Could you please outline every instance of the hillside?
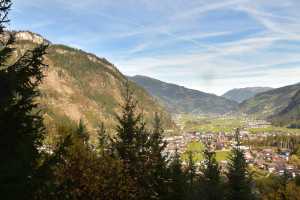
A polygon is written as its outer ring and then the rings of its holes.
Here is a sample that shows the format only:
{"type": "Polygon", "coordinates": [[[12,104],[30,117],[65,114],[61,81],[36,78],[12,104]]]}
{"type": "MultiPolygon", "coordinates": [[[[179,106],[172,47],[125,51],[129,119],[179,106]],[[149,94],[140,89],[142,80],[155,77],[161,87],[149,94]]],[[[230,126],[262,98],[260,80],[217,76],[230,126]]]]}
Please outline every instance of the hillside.
{"type": "Polygon", "coordinates": [[[199,91],[190,89],[180,86],[173,84],[163,82],[159,80],[143,76],[135,76],[129,78],[144,88],[152,95],[165,105],[170,112],[178,114],[179,113],[205,114],[223,114],[237,110],[238,105],[236,102],[211,94],[206,93],[199,91]]]}
{"type": "Polygon", "coordinates": [[[272,120],[273,120],[275,124],[282,125],[290,125],[295,127],[296,125],[299,129],[300,125],[300,90],[298,90],[298,91],[292,98],[290,102],[287,107],[277,114],[276,113],[273,117],[272,115],[272,120]]]}
{"type": "MultiPolygon", "coordinates": [[[[48,69],[45,72],[45,78],[40,88],[42,95],[39,101],[42,107],[46,110],[45,115],[46,122],[49,126],[64,121],[77,122],[82,118],[90,129],[94,129],[100,122],[104,122],[107,127],[111,128],[115,123],[115,115],[120,109],[120,105],[124,101],[122,96],[127,79],[124,75],[120,73],[116,67],[103,58],[99,58],[96,56],[77,49],[62,45],[50,44],[45,57],[45,63],[49,65],[48,69]]],[[[145,120],[149,122],[155,112],[162,113],[165,124],[167,128],[173,128],[174,126],[170,116],[144,89],[129,81],[131,90],[133,90],[135,98],[138,102],[139,111],[143,111],[145,115],[145,120]]],[[[27,49],[33,48],[37,43],[49,43],[49,41],[41,39],[41,36],[28,32],[18,32],[16,35],[17,42],[16,43],[18,55],[20,55],[27,49]]]]}
{"type": "Polygon", "coordinates": [[[268,91],[274,88],[266,87],[248,87],[246,88],[239,88],[233,89],[229,91],[222,95],[224,97],[231,100],[235,101],[239,103],[241,103],[246,100],[251,98],[260,93],[268,91]]]}
{"type": "Polygon", "coordinates": [[[289,112],[296,106],[298,105],[299,101],[294,101],[295,95],[298,97],[297,93],[300,89],[300,84],[294,84],[296,85],[292,85],[283,87],[265,92],[261,93],[250,99],[245,101],[241,104],[240,105],[240,111],[245,113],[254,115],[261,118],[273,118],[273,116],[283,115],[284,113],[289,112]]]}

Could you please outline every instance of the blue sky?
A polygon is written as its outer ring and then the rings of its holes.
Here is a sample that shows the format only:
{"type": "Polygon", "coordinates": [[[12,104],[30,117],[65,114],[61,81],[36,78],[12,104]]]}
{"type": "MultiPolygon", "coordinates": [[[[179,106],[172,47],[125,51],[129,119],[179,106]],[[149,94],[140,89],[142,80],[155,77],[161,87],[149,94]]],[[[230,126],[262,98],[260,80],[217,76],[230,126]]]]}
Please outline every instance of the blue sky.
{"type": "Polygon", "coordinates": [[[62,43],[94,53],[101,57],[105,57],[117,66],[125,75],[145,75],[169,82],[211,93],[221,94],[232,88],[256,86],[266,86],[277,87],[300,82],[300,0],[162,0],[39,0],[15,0],[10,17],[10,29],[21,30],[28,30],[39,33],[54,43],[62,43]]]}

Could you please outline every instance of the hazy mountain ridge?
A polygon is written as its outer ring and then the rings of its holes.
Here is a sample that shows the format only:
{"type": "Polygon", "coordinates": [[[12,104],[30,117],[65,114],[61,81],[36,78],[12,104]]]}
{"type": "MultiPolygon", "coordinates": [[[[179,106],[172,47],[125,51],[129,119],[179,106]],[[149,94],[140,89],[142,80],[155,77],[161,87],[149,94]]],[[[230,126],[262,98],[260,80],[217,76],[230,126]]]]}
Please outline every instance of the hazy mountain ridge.
{"type": "Polygon", "coordinates": [[[148,92],[159,100],[170,112],[175,113],[182,113],[205,114],[224,114],[230,112],[236,111],[239,105],[235,102],[219,96],[212,94],[210,94],[195,90],[186,88],[175,84],[166,83],[162,81],[148,77],[137,75],[139,76],[128,77],[139,85],[145,88],[148,92]]]}
{"type": "MultiPolygon", "coordinates": [[[[42,95],[39,101],[42,107],[46,109],[45,118],[47,124],[53,124],[68,120],[77,122],[82,118],[90,129],[94,129],[100,122],[104,122],[106,126],[111,127],[115,124],[115,115],[120,109],[120,105],[123,101],[123,94],[127,80],[125,76],[119,72],[117,68],[106,60],[89,53],[63,45],[56,45],[48,42],[49,46],[45,58],[45,63],[49,65],[48,69],[45,72],[45,78],[40,88],[42,95]]],[[[165,123],[167,127],[175,127],[169,115],[144,89],[129,81],[130,88],[132,89],[135,97],[138,102],[138,109],[145,114],[145,120],[149,122],[150,118],[157,112],[162,114],[165,123]]],[[[39,35],[29,32],[16,32],[16,46],[17,54],[21,55],[26,49],[30,49],[39,44],[43,43],[39,35]]]]}
{"type": "Polygon", "coordinates": [[[299,96],[300,84],[299,82],[298,84],[286,86],[261,93],[250,99],[245,101],[240,104],[240,111],[250,115],[254,115],[257,117],[270,119],[276,117],[277,118],[284,117],[284,113],[289,112],[294,107],[299,105],[299,101],[292,100],[299,96]]]}
{"type": "Polygon", "coordinates": [[[300,127],[300,88],[297,93],[293,96],[288,106],[279,113],[272,116],[271,118],[274,122],[275,123],[279,125],[288,125],[295,124],[293,125],[299,124],[296,126],[300,127]]]}
{"type": "Polygon", "coordinates": [[[245,88],[237,88],[230,90],[224,94],[222,96],[228,99],[235,101],[239,103],[241,103],[246,100],[251,98],[260,93],[268,91],[274,89],[270,87],[247,87],[245,88]]]}

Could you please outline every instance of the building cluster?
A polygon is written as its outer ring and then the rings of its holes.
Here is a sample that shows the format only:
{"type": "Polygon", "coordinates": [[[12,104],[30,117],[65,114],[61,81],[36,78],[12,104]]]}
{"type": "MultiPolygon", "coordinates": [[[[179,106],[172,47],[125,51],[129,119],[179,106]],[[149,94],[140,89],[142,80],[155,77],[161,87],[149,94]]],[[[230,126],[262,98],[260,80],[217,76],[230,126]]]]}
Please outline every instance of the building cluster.
{"type": "Polygon", "coordinates": [[[263,149],[259,149],[251,150],[247,151],[245,155],[246,157],[247,162],[251,165],[255,166],[260,169],[263,170],[267,171],[274,174],[281,175],[288,174],[292,176],[300,175],[300,171],[297,167],[292,165],[288,163],[290,156],[290,151],[286,149],[286,150],[277,151],[277,150],[270,148],[267,148],[263,149]]]}
{"type": "Polygon", "coordinates": [[[163,139],[167,142],[166,151],[167,152],[170,154],[174,154],[176,150],[179,153],[184,153],[186,150],[188,144],[194,141],[200,141],[198,135],[198,133],[185,133],[185,134],[178,136],[172,136],[166,137],[163,139]]]}
{"type": "Polygon", "coordinates": [[[267,128],[271,126],[271,123],[264,120],[253,120],[245,119],[244,121],[246,125],[245,124],[245,128],[267,128]]]}
{"type": "MultiPolygon", "coordinates": [[[[275,148],[260,148],[252,146],[240,146],[240,148],[244,150],[246,160],[250,166],[253,166],[260,169],[273,174],[284,175],[282,174],[287,173],[293,176],[300,175],[300,170],[295,166],[289,164],[290,152],[288,149],[282,149],[279,151],[275,148]]],[[[236,146],[235,134],[234,132],[228,133],[223,132],[217,133],[207,133],[193,132],[189,132],[179,136],[169,136],[164,138],[167,143],[166,152],[171,155],[177,150],[180,154],[181,153],[185,152],[189,143],[193,141],[200,142],[211,149],[215,151],[229,151],[236,146]]],[[[256,141],[263,140],[270,136],[274,136],[279,133],[263,132],[256,134],[252,134],[246,129],[240,130],[240,138],[246,145],[248,141],[256,141]]],[[[269,126],[269,124],[264,121],[257,121],[256,123],[252,122],[247,125],[247,128],[259,127],[260,128],[269,126]]],[[[226,168],[227,161],[224,160],[219,163],[226,168]]]]}

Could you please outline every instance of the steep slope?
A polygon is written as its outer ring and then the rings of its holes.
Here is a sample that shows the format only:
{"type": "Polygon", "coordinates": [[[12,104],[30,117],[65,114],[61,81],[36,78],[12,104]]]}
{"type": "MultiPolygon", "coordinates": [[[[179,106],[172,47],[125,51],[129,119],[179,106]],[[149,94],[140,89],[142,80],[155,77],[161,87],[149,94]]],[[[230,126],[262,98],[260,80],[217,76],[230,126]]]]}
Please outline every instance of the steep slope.
{"type": "Polygon", "coordinates": [[[239,88],[233,89],[229,91],[222,95],[224,97],[231,100],[235,101],[239,103],[241,103],[246,100],[251,98],[260,93],[268,91],[274,88],[266,87],[248,87],[246,88],[239,88]]]}
{"type": "Polygon", "coordinates": [[[275,124],[282,125],[289,125],[296,126],[300,128],[300,90],[298,90],[298,91],[292,98],[290,102],[287,107],[277,114],[273,115],[272,118],[272,119],[275,124]]]}
{"type": "Polygon", "coordinates": [[[163,82],[159,80],[143,76],[135,76],[129,78],[139,85],[143,87],[152,95],[165,105],[168,110],[173,113],[182,113],[205,114],[223,114],[237,110],[238,105],[237,103],[227,99],[211,94],[206,93],[199,91],[190,89],[180,86],[173,84],[163,82]]]}
{"type": "MultiPolygon", "coordinates": [[[[46,121],[48,125],[59,123],[62,121],[72,121],[77,123],[82,118],[90,129],[94,129],[100,122],[104,122],[107,127],[111,128],[115,123],[115,113],[120,112],[120,105],[123,101],[123,94],[127,80],[125,76],[119,72],[117,68],[111,64],[104,58],[99,58],[93,55],[80,50],[61,45],[50,44],[47,53],[45,57],[45,61],[49,66],[45,73],[45,78],[40,88],[42,95],[40,99],[40,103],[46,111],[45,114],[46,121]]],[[[169,115],[144,89],[129,81],[130,88],[132,89],[135,98],[138,102],[138,109],[145,114],[145,120],[149,122],[155,112],[161,113],[166,126],[173,129],[174,125],[169,115]]],[[[40,36],[29,32],[20,32],[16,33],[17,42],[16,43],[18,55],[21,55],[26,49],[30,49],[38,43],[49,43],[48,41],[42,40],[40,36]]]]}
{"type": "Polygon", "coordinates": [[[241,104],[240,105],[240,111],[245,113],[254,115],[261,118],[270,118],[273,116],[277,115],[289,106],[289,105],[293,100],[293,98],[300,89],[300,84],[294,84],[296,85],[292,85],[283,87],[265,92],[261,93],[250,99],[245,101],[241,104]]]}

